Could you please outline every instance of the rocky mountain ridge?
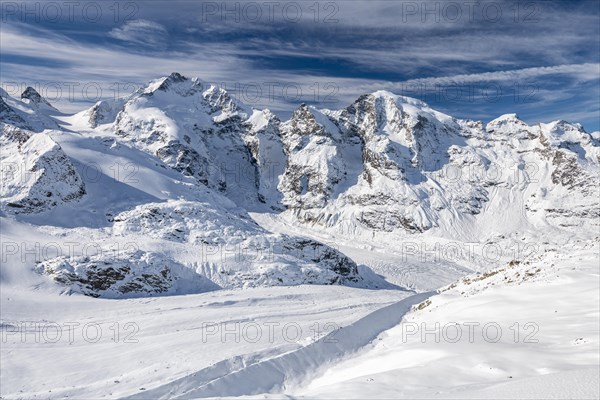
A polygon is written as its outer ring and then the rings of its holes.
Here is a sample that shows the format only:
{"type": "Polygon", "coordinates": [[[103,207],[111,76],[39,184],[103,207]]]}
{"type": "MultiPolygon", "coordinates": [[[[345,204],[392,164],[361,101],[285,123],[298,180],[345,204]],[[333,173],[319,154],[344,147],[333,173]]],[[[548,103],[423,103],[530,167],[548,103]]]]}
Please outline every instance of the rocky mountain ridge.
{"type": "Polygon", "coordinates": [[[106,272],[112,263],[100,255],[46,260],[34,268],[73,290],[94,296],[125,297],[139,293],[172,294],[209,288],[312,283],[382,287],[386,285],[335,248],[312,239],[269,232],[254,222],[248,213],[276,214],[301,226],[332,232],[343,225],[345,233],[363,232],[415,236],[429,233],[464,241],[478,241],[484,236],[553,230],[568,232],[597,231],[599,224],[600,134],[588,134],[581,125],[560,121],[530,126],[511,113],[487,123],[457,119],[430,108],[424,102],[383,91],[362,95],[348,107],[338,110],[319,109],[302,103],[286,122],[268,110],[251,109],[217,86],[174,73],[149,83],[124,99],[100,102],[77,114],[65,117],[31,87],[17,100],[0,91],[0,118],[3,176],[1,209],[5,216],[45,224],[50,215],[93,213],[85,228],[103,229],[102,239],[127,238],[140,243],[150,237],[166,247],[159,257],[149,247],[118,258],[119,268],[106,272]],[[112,160],[109,170],[126,160],[131,172],[143,180],[125,181],[121,175],[100,187],[85,168],[89,160],[100,166],[112,160]],[[196,289],[180,283],[183,267],[201,276],[196,289]],[[126,189],[116,204],[97,199],[98,195],[126,189]],[[119,278],[106,288],[93,278],[108,272],[119,278]],[[188,250],[199,245],[211,248],[211,257],[192,256],[188,250]],[[238,257],[245,252],[269,249],[268,256],[238,257]],[[226,260],[222,257],[233,248],[237,255],[226,260]],[[164,273],[166,265],[177,266],[164,273]]]}

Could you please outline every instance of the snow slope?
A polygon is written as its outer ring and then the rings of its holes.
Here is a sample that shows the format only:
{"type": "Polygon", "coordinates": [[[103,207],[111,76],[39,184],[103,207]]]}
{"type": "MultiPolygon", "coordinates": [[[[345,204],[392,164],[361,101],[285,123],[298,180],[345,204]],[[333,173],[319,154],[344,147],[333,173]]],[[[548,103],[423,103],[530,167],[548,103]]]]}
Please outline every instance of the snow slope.
{"type": "Polygon", "coordinates": [[[552,251],[478,275],[469,276],[446,288],[417,307],[403,319],[402,323],[380,335],[374,344],[360,354],[324,371],[318,379],[288,391],[296,398],[483,398],[598,398],[600,381],[598,372],[600,363],[598,237],[594,245],[581,243],[552,251]]]}
{"type": "Polygon", "coordinates": [[[0,391],[3,398],[19,399],[44,398],[122,398],[140,393],[147,398],[156,397],[147,394],[159,388],[175,387],[178,380],[189,382],[197,375],[197,382],[212,375],[217,376],[257,363],[298,351],[341,326],[347,326],[377,310],[408,297],[410,293],[386,290],[373,291],[337,286],[304,285],[292,287],[249,288],[244,290],[225,290],[189,295],[117,300],[92,298],[78,295],[57,296],[42,289],[34,293],[7,286],[2,287],[1,356],[2,362],[0,391]]]}

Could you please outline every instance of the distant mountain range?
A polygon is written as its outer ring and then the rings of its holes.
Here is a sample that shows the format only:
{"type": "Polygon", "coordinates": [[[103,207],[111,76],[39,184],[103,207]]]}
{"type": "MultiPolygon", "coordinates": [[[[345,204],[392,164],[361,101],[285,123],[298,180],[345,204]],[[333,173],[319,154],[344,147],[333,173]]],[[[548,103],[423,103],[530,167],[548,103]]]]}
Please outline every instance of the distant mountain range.
{"type": "Polygon", "coordinates": [[[17,100],[0,91],[1,160],[3,167],[1,215],[40,227],[56,226],[83,237],[92,230],[101,244],[109,240],[134,241],[139,248],[120,254],[52,258],[31,266],[67,288],[93,296],[124,297],[147,294],[172,294],[257,285],[342,284],[365,287],[387,287],[388,282],[360,268],[353,260],[331,246],[302,236],[301,226],[330,233],[333,243],[342,225],[345,236],[416,237],[428,234],[467,242],[517,232],[537,233],[538,237],[587,232],[596,236],[600,225],[600,132],[587,133],[581,125],[564,121],[527,125],[514,114],[504,115],[488,123],[452,118],[418,100],[381,91],[363,95],[345,109],[327,110],[301,104],[286,122],[268,110],[258,110],[242,103],[219,87],[175,73],[152,82],[126,98],[101,102],[74,115],[62,114],[30,87],[17,100]],[[271,232],[253,220],[253,213],[274,215],[298,226],[297,236],[271,232]],[[188,252],[201,246],[202,256],[188,252]]]}

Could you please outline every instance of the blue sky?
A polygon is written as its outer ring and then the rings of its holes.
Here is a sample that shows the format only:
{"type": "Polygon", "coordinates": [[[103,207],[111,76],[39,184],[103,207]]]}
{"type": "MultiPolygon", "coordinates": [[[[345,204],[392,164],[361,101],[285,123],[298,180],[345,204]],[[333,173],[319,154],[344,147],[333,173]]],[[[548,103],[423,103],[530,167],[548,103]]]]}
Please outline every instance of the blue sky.
{"type": "Polygon", "coordinates": [[[600,95],[600,1],[587,1],[363,1],[105,1],[21,1],[1,3],[2,22],[0,30],[0,76],[3,88],[13,95],[30,84],[65,111],[77,111],[95,100],[123,95],[148,81],[175,71],[223,86],[254,107],[266,107],[287,116],[301,101],[332,109],[346,106],[363,93],[382,89],[422,99],[433,107],[457,117],[488,120],[513,111],[530,124],[560,119],[582,123],[588,132],[600,129],[599,99],[600,95]]]}

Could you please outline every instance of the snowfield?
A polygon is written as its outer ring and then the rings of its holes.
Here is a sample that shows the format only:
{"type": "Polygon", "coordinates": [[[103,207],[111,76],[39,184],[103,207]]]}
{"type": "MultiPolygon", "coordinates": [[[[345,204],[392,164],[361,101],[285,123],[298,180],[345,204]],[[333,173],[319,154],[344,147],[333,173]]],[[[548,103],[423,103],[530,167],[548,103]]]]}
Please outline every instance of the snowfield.
{"type": "MultiPolygon", "coordinates": [[[[195,383],[200,385],[254,363],[301,349],[340,326],[346,326],[370,313],[410,295],[410,293],[394,291],[378,291],[374,298],[369,299],[370,291],[332,286],[298,286],[227,290],[192,295],[121,300],[97,299],[81,296],[58,296],[54,293],[36,292],[33,302],[30,295],[3,287],[2,312],[2,396],[9,398],[121,398],[152,390],[157,391],[177,386],[176,381],[183,378],[186,383],[196,375],[195,383]],[[39,325],[20,326],[20,321],[38,321],[39,325]]],[[[148,393],[147,399],[157,397],[148,393]]]]}
{"type": "Polygon", "coordinates": [[[474,277],[469,276],[446,288],[439,294],[430,298],[404,317],[402,323],[383,333],[369,346],[353,357],[326,370],[317,379],[291,392],[301,398],[464,398],[597,398],[600,387],[600,354],[598,316],[600,300],[598,290],[598,245],[585,249],[571,249],[571,256],[564,256],[556,251],[474,277]]]}
{"type": "Polygon", "coordinates": [[[529,126],[512,113],[485,123],[446,116],[418,100],[383,91],[366,94],[342,110],[320,110],[302,103],[286,122],[268,110],[252,109],[216,86],[175,73],[155,80],[123,99],[101,102],[74,115],[62,114],[30,87],[18,99],[0,91],[1,233],[0,304],[0,396],[4,399],[72,399],[327,398],[600,398],[600,136],[566,120],[529,126]]]}

